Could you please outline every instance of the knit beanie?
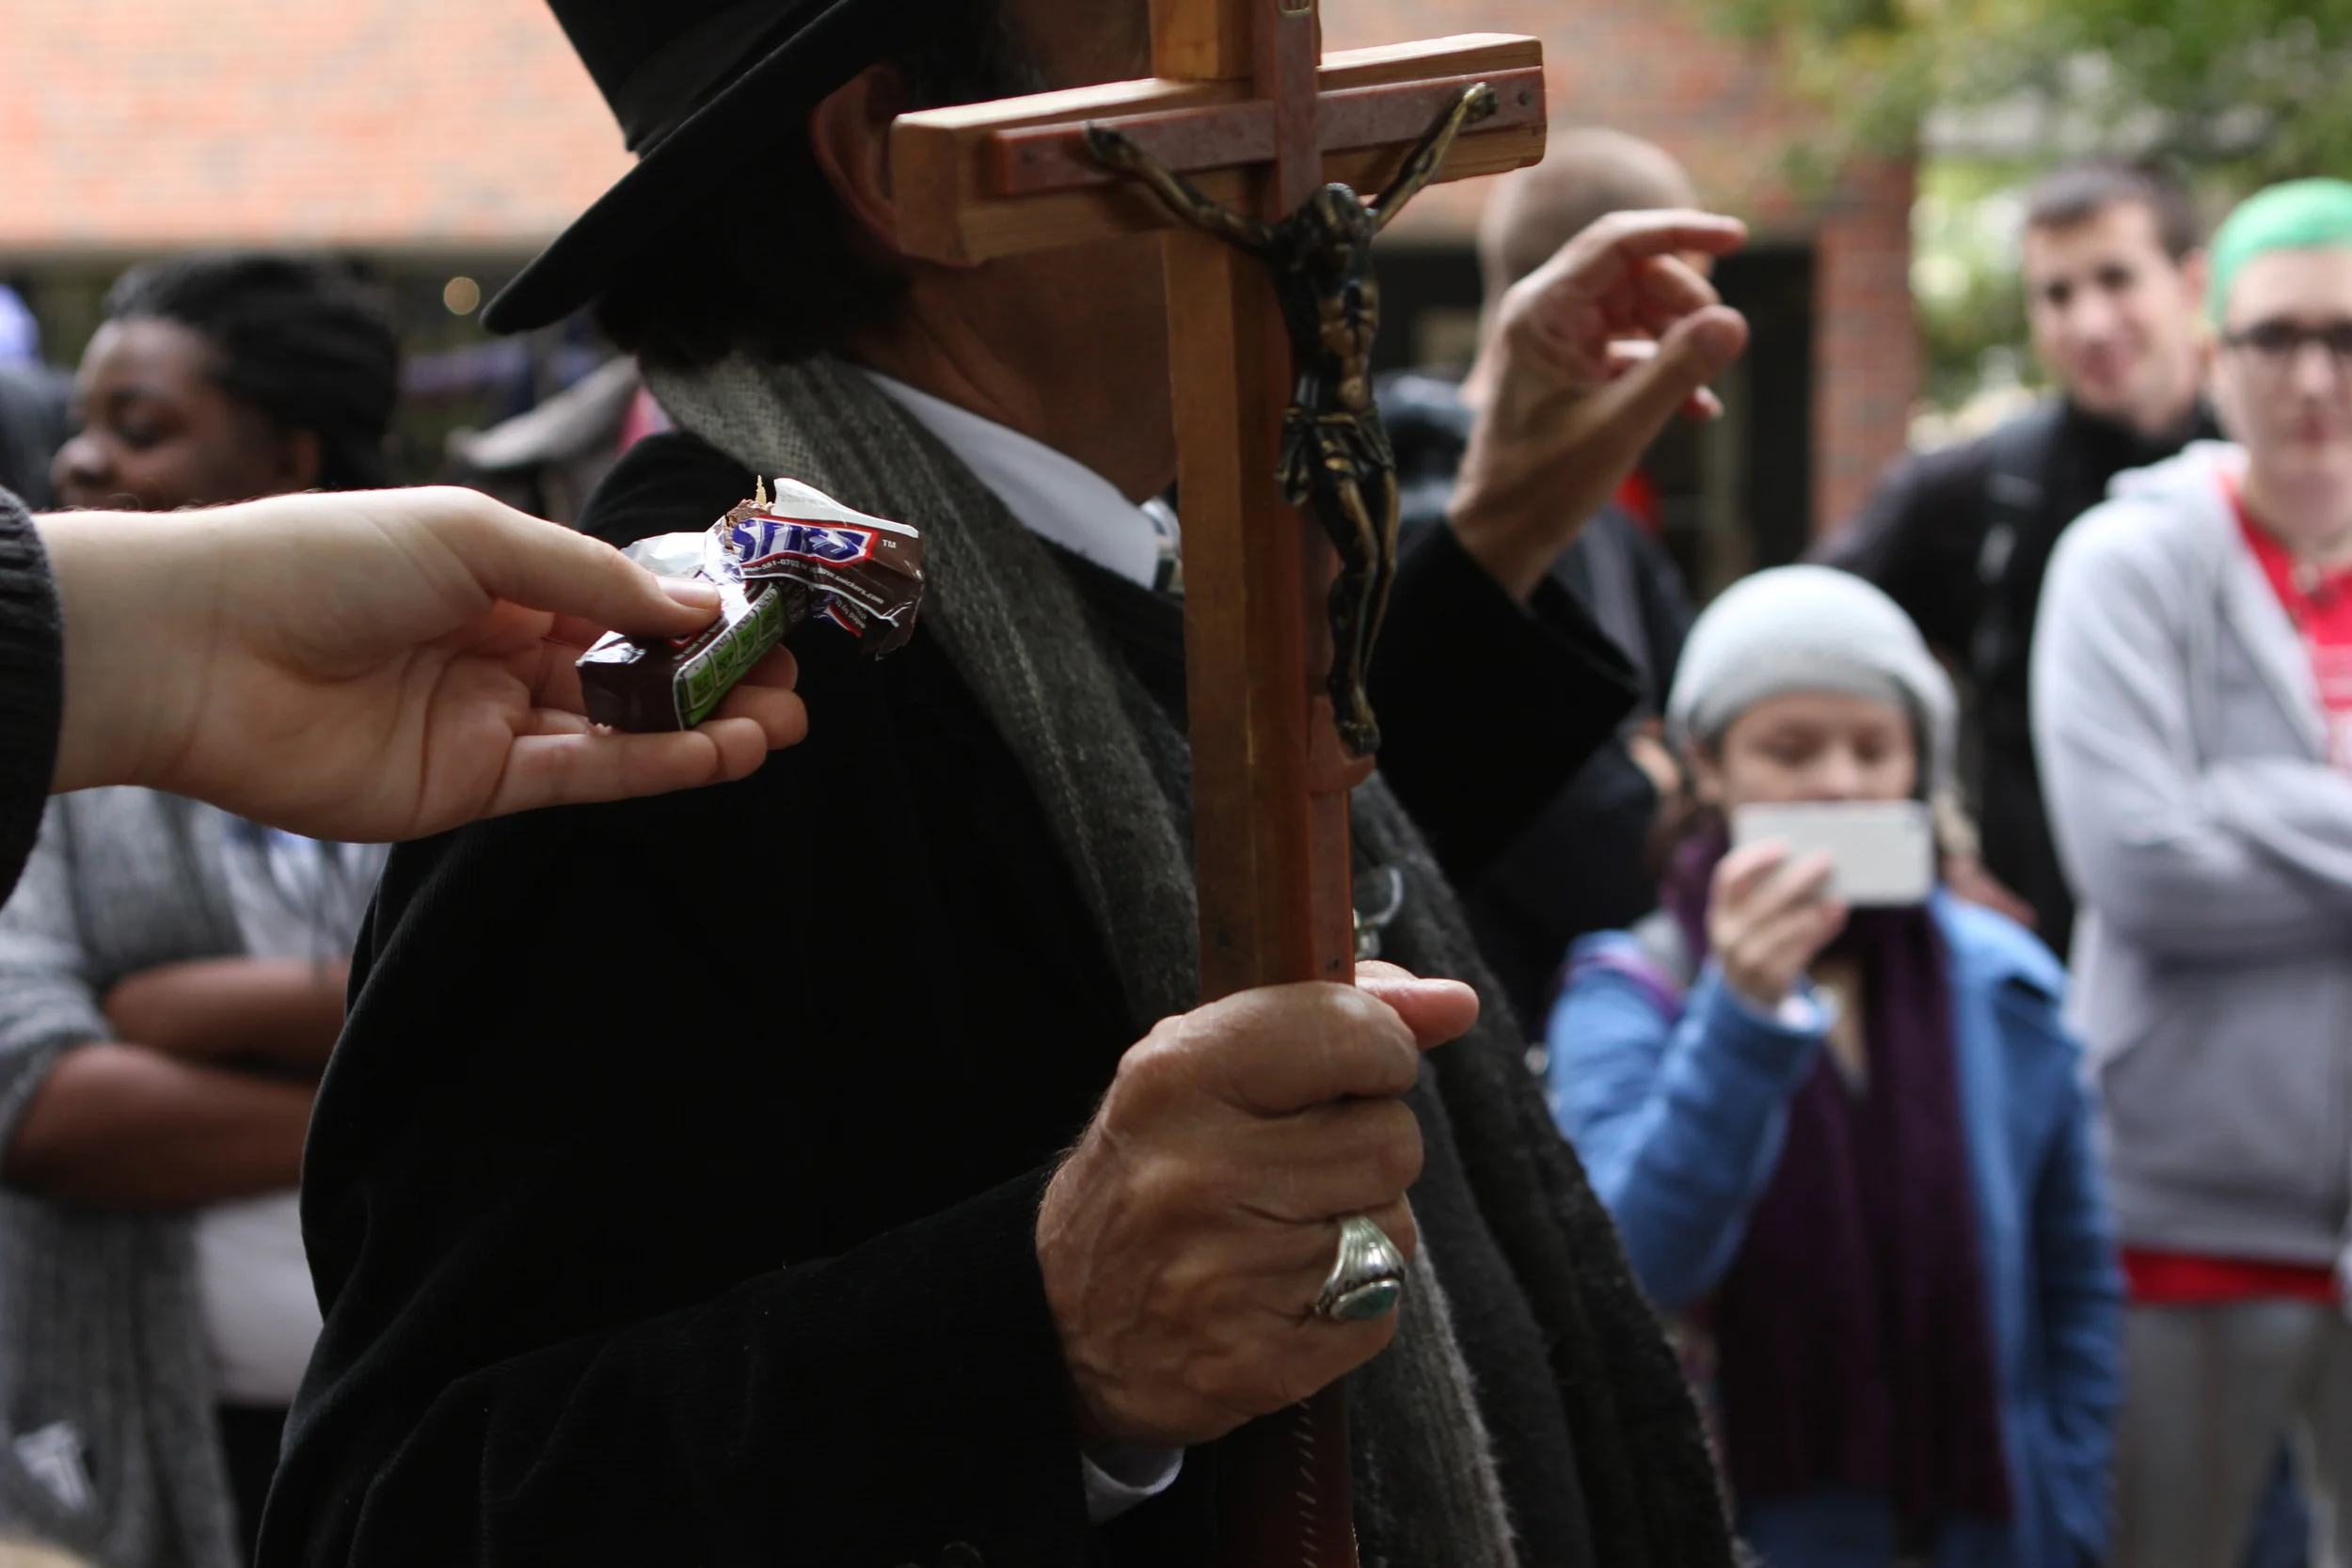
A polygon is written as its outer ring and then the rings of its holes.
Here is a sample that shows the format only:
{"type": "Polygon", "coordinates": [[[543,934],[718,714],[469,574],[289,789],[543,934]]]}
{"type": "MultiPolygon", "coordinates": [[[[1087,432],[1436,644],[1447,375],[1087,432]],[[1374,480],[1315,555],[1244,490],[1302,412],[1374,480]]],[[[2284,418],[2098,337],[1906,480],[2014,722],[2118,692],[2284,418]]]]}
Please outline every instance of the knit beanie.
{"type": "Polygon", "coordinates": [[[1944,795],[1953,781],[1957,705],[1950,681],[1906,614],[1882,591],[1858,577],[1826,567],[1794,564],[1756,573],[1724,592],[1698,617],[1686,641],[1666,709],[1670,739],[1686,752],[1717,739],[1737,717],[1762,701],[1797,692],[1828,692],[1898,704],[1907,710],[1919,733],[1927,797],[1944,795]]]}
{"type": "Polygon", "coordinates": [[[2221,226],[2211,245],[2208,314],[2217,325],[2224,320],[2231,290],[2243,266],[2257,257],[2275,250],[2352,246],[2352,182],[2328,178],[2312,178],[2282,182],[2264,189],[2238,205],[2221,226]]]}

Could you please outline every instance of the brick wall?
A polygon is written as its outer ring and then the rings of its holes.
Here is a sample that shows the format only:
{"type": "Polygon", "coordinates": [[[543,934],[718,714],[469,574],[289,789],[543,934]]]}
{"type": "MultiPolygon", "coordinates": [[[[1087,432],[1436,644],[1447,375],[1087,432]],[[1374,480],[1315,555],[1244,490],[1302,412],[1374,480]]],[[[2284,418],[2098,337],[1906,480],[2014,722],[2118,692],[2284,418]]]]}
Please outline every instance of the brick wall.
{"type": "MultiPolygon", "coordinates": [[[[1708,203],[1748,220],[1761,240],[1803,241],[1815,246],[1817,304],[1813,513],[1817,528],[1830,526],[1851,512],[1884,462],[1899,450],[1921,372],[1908,281],[1911,171],[1907,164],[1867,171],[1828,203],[1800,202],[1781,177],[1781,152],[1809,122],[1809,111],[1776,89],[1768,53],[1724,39],[1694,16],[1688,0],[1323,0],[1327,43],[1340,49],[1471,30],[1534,34],[1546,41],[1551,111],[1555,126],[1607,125],[1655,140],[1686,163],[1708,203]]],[[[1484,188],[1472,183],[1435,191],[1398,225],[1400,236],[1438,244],[1465,242],[1474,227],[1484,188]]]]}
{"type": "MultiPolygon", "coordinates": [[[[0,256],[117,255],[194,245],[263,242],[367,249],[526,253],[558,230],[628,166],[616,131],[541,0],[8,0],[0,48],[9,79],[0,97],[0,256]]],[[[1819,272],[1814,510],[1818,522],[1842,517],[1899,440],[1919,370],[1907,286],[1909,173],[1877,170],[1824,208],[1795,201],[1779,176],[1778,156],[1806,114],[1775,89],[1767,55],[1708,32],[1680,0],[1325,0],[1327,41],[1348,47],[1461,31],[1529,32],[1546,39],[1556,123],[1613,125],[1657,140],[1685,160],[1711,203],[1749,219],[1762,237],[1815,244],[1819,272]]],[[[1443,245],[1467,240],[1485,192],[1475,183],[1433,191],[1400,226],[1400,236],[1443,245]]]]}
{"type": "Polygon", "coordinates": [[[1911,243],[1909,214],[1915,192],[1915,166],[1906,161],[1860,171],[1825,214],[1817,241],[1814,514],[1817,530],[1834,527],[1858,508],[1884,465],[1903,445],[1912,404],[1919,393],[1922,361],[1909,283],[1911,243]]]}

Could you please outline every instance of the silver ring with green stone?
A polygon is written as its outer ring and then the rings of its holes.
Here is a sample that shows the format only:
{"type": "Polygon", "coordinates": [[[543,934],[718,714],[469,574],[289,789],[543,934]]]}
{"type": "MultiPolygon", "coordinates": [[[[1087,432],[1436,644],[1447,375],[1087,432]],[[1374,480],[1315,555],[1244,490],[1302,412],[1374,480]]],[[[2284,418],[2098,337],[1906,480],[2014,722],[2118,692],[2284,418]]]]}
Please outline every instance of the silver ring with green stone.
{"type": "Polygon", "coordinates": [[[1403,1291],[1406,1264],[1401,1253],[1377,1225],[1362,1214],[1342,1217],[1336,1261],[1311,1307],[1313,1315],[1329,1321],[1355,1322],[1375,1319],[1395,1309],[1403,1291]]]}

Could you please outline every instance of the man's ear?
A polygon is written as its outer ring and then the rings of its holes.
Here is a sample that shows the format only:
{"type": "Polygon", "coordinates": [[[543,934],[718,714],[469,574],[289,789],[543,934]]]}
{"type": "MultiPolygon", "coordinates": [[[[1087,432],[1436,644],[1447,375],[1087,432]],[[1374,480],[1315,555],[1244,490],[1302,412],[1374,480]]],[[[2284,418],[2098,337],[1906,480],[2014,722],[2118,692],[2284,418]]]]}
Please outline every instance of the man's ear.
{"type": "Polygon", "coordinates": [[[909,94],[899,68],[886,63],[871,66],[825,98],[810,113],[807,128],[812,151],[818,167],[854,222],[886,249],[896,251],[898,230],[890,145],[890,130],[897,117],[908,109],[909,94]]]}
{"type": "Polygon", "coordinates": [[[2201,248],[2188,251],[2181,260],[2179,267],[2183,281],[2195,307],[2201,312],[2205,306],[2210,277],[2210,261],[2208,252],[2201,248]]]}

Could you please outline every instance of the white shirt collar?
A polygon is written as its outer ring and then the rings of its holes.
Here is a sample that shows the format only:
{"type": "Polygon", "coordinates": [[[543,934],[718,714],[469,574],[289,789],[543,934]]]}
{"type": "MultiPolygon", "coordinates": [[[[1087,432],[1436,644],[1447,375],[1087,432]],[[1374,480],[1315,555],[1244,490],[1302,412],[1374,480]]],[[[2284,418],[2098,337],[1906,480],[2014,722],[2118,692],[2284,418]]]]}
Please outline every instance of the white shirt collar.
{"type": "Polygon", "coordinates": [[[1156,501],[1138,507],[1103,476],[1074,459],[1019,432],[873,371],[865,372],[873,384],[930,432],[1005,503],[1011,515],[1033,532],[1142,587],[1166,586],[1169,574],[1163,562],[1173,562],[1174,514],[1156,501]]]}

